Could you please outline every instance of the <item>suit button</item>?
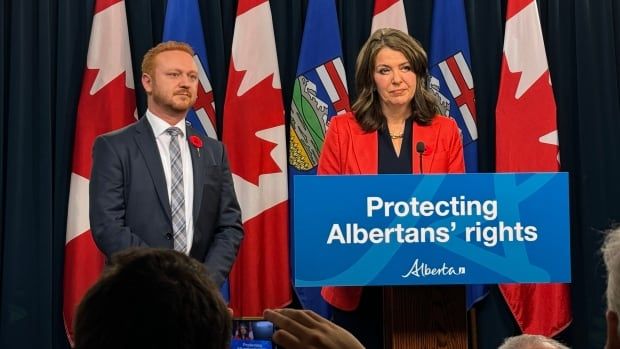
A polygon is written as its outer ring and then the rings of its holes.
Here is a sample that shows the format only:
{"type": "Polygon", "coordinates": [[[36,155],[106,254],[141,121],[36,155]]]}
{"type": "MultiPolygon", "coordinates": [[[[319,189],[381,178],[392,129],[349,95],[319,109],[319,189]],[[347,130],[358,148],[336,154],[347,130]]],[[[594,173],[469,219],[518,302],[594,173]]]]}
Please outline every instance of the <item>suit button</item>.
{"type": "Polygon", "coordinates": [[[173,236],[171,233],[167,233],[166,232],[165,237],[167,240],[172,240],[173,236]]]}

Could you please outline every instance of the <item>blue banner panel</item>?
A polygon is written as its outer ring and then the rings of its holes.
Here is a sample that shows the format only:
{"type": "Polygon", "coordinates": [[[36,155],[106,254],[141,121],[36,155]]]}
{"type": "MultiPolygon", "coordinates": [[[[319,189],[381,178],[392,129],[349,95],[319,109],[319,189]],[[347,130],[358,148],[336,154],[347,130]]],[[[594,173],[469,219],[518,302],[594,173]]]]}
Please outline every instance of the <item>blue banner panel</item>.
{"type": "Polygon", "coordinates": [[[294,277],[296,286],[336,286],[501,283],[525,283],[570,282],[570,239],[568,193],[568,177],[566,173],[474,174],[443,175],[299,176],[294,177],[294,277]]]}

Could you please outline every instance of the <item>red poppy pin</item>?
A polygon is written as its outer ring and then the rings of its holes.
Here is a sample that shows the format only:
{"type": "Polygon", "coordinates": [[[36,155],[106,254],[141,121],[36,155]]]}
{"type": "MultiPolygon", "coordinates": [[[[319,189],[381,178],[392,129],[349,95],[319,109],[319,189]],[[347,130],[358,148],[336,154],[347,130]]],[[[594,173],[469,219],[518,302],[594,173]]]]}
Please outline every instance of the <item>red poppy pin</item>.
{"type": "Polygon", "coordinates": [[[190,144],[191,143],[197,150],[199,158],[200,156],[200,148],[204,147],[203,146],[203,141],[198,136],[194,135],[193,135],[189,137],[190,144]]]}

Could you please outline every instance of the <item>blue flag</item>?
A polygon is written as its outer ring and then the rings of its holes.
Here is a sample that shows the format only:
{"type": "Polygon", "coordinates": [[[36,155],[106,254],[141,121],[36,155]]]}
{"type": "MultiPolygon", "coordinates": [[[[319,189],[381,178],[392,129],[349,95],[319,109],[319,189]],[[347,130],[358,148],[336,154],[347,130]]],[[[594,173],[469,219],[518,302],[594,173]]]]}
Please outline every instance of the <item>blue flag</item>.
{"type": "Polygon", "coordinates": [[[169,0],[167,5],[164,23],[163,37],[163,41],[173,40],[188,43],[195,51],[194,59],[198,68],[199,79],[198,94],[196,103],[189,112],[186,120],[190,122],[194,128],[211,137],[217,139],[216,128],[216,118],[213,92],[209,77],[208,63],[199,6],[197,0],[169,0]]]}
{"type": "MultiPolygon", "coordinates": [[[[291,106],[289,151],[289,176],[316,174],[318,162],[329,120],[334,115],[350,111],[339,29],[334,0],[309,0],[308,6],[291,106]]],[[[304,308],[311,309],[325,317],[330,317],[330,308],[320,295],[320,288],[305,288],[296,288],[297,295],[304,308]]],[[[292,195],[289,202],[293,202],[292,195]]],[[[293,193],[292,187],[289,193],[293,193]]],[[[293,226],[291,215],[291,226],[293,226]]]]}
{"type": "MultiPolygon", "coordinates": [[[[185,42],[191,46],[195,52],[194,59],[198,68],[199,78],[198,94],[196,103],[188,113],[186,119],[195,129],[212,138],[217,139],[215,106],[212,88],[209,78],[208,61],[207,62],[206,48],[202,26],[199,6],[197,0],[169,0],[167,4],[162,41],[169,41],[171,40],[185,42]]],[[[220,291],[227,303],[229,300],[229,287],[227,279],[220,291]]]]}
{"type": "MultiPolygon", "coordinates": [[[[474,85],[471,70],[471,64],[466,16],[463,0],[443,0],[434,2],[431,37],[431,48],[429,57],[430,75],[430,87],[439,99],[443,113],[455,119],[461,131],[463,142],[466,172],[478,172],[477,147],[477,133],[474,85]]],[[[466,302],[468,310],[488,292],[487,287],[483,285],[468,285],[466,289],[466,302]]]]}

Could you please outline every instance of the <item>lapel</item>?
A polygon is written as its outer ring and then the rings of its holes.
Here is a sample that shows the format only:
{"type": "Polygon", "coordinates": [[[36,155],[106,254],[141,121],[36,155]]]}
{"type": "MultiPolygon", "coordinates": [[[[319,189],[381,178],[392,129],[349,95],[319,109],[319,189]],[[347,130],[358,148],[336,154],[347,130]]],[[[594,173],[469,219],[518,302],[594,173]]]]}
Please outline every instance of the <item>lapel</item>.
{"type": "Polygon", "coordinates": [[[171,222],[171,210],[167,191],[167,187],[161,158],[156,143],[155,137],[146,117],[144,116],[137,122],[135,130],[136,130],[135,140],[144,158],[150,174],[155,186],[156,191],[161,204],[165,209],[168,218],[171,222]]]}
{"type": "Polygon", "coordinates": [[[204,141],[200,135],[187,123],[186,128],[187,135],[186,140],[188,141],[192,162],[194,191],[193,200],[193,207],[192,211],[194,222],[197,216],[202,202],[203,188],[205,182],[206,164],[208,153],[204,145],[204,141]],[[199,149],[190,142],[190,138],[195,136],[200,138],[203,142],[203,146],[199,149]]]}
{"type": "Polygon", "coordinates": [[[367,174],[377,174],[378,170],[378,136],[377,132],[364,132],[356,122],[349,122],[348,125],[350,129],[350,133],[352,138],[352,145],[354,156],[356,160],[358,168],[356,173],[354,170],[352,173],[367,174]]]}
{"type": "Polygon", "coordinates": [[[433,121],[429,126],[422,126],[415,122],[413,124],[412,157],[412,165],[413,173],[420,173],[419,162],[419,155],[416,150],[416,142],[422,141],[426,145],[426,149],[422,156],[423,156],[423,160],[424,174],[431,173],[433,168],[433,162],[437,150],[439,137],[440,126],[433,121]]]}

